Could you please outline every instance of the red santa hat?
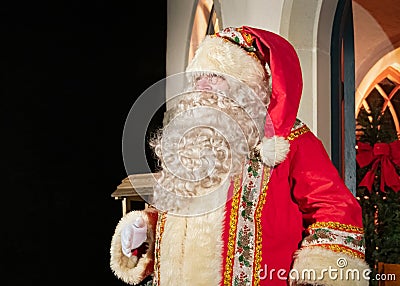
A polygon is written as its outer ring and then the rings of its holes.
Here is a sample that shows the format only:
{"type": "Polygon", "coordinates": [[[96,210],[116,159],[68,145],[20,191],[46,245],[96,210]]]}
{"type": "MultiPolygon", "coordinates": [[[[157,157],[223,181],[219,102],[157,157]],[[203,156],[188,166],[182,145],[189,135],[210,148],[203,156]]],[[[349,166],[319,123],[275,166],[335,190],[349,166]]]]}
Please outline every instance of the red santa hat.
{"type": "Polygon", "coordinates": [[[286,158],[290,146],[287,138],[295,122],[302,92],[302,74],[299,60],[294,48],[288,41],[281,36],[269,31],[246,26],[236,28],[229,27],[213,35],[206,37],[200,44],[186,70],[187,72],[204,71],[212,71],[227,74],[243,82],[251,87],[258,86],[266,92],[272,88],[268,110],[268,114],[264,130],[264,137],[259,147],[262,160],[266,165],[271,166],[279,164],[286,158]]]}

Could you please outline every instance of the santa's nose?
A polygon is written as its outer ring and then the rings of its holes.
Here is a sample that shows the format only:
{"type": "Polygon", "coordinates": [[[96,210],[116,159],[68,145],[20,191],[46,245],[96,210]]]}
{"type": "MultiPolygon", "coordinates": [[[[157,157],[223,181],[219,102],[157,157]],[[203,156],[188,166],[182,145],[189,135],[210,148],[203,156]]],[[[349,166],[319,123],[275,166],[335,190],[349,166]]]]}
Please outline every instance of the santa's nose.
{"type": "Polygon", "coordinates": [[[212,86],[211,86],[207,77],[202,77],[198,79],[197,80],[195,85],[196,89],[205,90],[211,90],[212,88],[212,86]]]}

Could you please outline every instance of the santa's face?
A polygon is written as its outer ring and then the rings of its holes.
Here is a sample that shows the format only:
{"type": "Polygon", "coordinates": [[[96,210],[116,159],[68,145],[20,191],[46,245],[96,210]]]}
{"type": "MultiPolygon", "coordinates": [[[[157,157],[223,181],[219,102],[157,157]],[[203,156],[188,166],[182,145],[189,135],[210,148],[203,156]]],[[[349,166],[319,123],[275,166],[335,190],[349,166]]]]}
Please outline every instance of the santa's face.
{"type": "Polygon", "coordinates": [[[161,175],[155,188],[152,204],[158,208],[179,215],[195,215],[207,212],[223,205],[229,197],[228,191],[231,179],[241,173],[245,159],[258,143],[262,135],[266,111],[263,103],[251,87],[226,74],[216,73],[208,71],[200,71],[185,75],[187,83],[179,97],[167,123],[163,129],[151,143],[159,160],[161,171],[161,175]]]}
{"type": "Polygon", "coordinates": [[[209,74],[201,75],[195,78],[194,82],[195,90],[204,91],[209,91],[224,92],[228,90],[229,89],[229,85],[227,81],[223,76],[215,74],[211,73],[213,74],[209,74]]]}

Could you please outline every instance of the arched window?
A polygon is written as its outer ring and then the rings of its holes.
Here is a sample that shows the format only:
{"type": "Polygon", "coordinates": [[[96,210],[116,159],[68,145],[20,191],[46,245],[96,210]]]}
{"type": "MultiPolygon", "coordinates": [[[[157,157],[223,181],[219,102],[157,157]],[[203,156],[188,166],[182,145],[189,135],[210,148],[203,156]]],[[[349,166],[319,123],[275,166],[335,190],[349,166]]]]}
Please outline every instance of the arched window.
{"type": "MultiPolygon", "coordinates": [[[[356,119],[362,107],[369,113],[371,113],[372,109],[377,109],[382,115],[386,114],[388,123],[396,130],[397,138],[400,139],[400,127],[399,123],[400,113],[400,71],[395,68],[396,67],[389,66],[380,74],[373,81],[369,86],[360,102],[360,104],[357,108],[356,113],[356,119]],[[389,110],[389,112],[385,111],[389,110]]],[[[372,122],[372,118],[370,117],[370,121],[372,122]]]]}

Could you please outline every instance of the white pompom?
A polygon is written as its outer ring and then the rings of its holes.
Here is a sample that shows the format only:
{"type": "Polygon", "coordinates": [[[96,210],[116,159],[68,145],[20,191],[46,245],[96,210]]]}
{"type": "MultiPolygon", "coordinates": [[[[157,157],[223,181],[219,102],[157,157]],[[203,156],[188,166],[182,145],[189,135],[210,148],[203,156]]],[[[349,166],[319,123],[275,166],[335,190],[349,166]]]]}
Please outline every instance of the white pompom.
{"type": "Polygon", "coordinates": [[[290,148],[290,144],[289,141],[282,137],[276,136],[272,136],[274,137],[268,138],[264,137],[261,142],[259,146],[261,159],[266,166],[272,167],[284,161],[285,160],[290,148]]]}

